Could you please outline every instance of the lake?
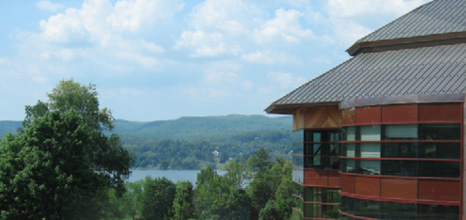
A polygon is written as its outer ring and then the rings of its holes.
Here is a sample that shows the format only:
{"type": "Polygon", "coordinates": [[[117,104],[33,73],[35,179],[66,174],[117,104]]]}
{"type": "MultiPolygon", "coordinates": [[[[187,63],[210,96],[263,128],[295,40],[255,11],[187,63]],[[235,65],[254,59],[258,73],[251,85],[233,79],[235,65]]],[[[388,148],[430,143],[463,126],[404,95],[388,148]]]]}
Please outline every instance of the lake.
{"type": "MultiPolygon", "coordinates": [[[[136,170],[131,170],[132,172],[128,180],[126,181],[132,182],[139,181],[137,180],[142,180],[147,176],[154,178],[164,177],[174,182],[175,183],[178,181],[187,181],[185,180],[192,182],[194,186],[197,179],[197,174],[201,171],[199,170],[144,170],[134,169],[136,170]]],[[[221,175],[225,174],[228,171],[224,170],[216,170],[217,173],[221,175]]]]}

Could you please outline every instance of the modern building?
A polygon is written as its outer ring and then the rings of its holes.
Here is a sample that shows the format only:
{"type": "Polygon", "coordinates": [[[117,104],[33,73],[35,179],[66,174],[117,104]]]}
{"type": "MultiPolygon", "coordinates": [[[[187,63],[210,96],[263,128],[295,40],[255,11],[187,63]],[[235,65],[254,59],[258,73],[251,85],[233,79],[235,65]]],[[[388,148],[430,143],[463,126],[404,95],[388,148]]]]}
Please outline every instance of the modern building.
{"type": "Polygon", "coordinates": [[[356,42],[347,51],[352,58],[296,89],[273,103],[265,110],[269,113],[293,115],[294,144],[293,167],[293,180],[302,192],[294,195],[298,205],[293,210],[308,219],[466,219],[465,200],[465,166],[464,162],[466,71],[466,0],[434,0],[393,21],[356,42]]]}

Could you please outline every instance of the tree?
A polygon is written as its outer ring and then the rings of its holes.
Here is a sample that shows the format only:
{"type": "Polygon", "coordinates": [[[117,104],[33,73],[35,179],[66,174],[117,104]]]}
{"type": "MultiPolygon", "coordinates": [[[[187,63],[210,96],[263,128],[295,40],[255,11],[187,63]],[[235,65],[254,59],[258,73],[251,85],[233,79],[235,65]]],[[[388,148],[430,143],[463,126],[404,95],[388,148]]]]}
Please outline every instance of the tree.
{"type": "Polygon", "coordinates": [[[270,160],[271,156],[263,147],[253,153],[255,153],[255,156],[251,156],[248,160],[248,164],[254,168],[259,173],[257,174],[261,174],[271,167],[273,164],[270,160]]]}
{"type": "Polygon", "coordinates": [[[103,217],[105,207],[109,201],[108,190],[114,188],[120,195],[124,190],[123,182],[130,174],[129,168],[132,162],[132,156],[121,146],[118,135],[106,136],[105,132],[113,128],[113,119],[109,111],[105,109],[99,111],[97,93],[94,86],[82,86],[78,83],[69,80],[60,82],[49,96],[49,102],[39,102],[34,106],[26,106],[26,117],[23,123],[23,127],[17,136],[8,135],[1,143],[0,154],[0,202],[1,218],[6,219],[80,219],[84,218],[91,219],[103,217]]]}
{"type": "Polygon", "coordinates": [[[184,220],[188,219],[193,216],[194,211],[193,196],[193,186],[191,182],[187,181],[176,182],[176,192],[173,204],[173,210],[174,220],[184,220]]]}
{"type": "Polygon", "coordinates": [[[261,209],[258,220],[282,220],[283,218],[281,214],[276,208],[276,202],[273,200],[269,200],[266,205],[263,209],[261,209]]]}
{"type": "Polygon", "coordinates": [[[148,176],[145,178],[144,183],[143,189],[144,189],[142,209],[142,215],[144,219],[150,220],[154,219],[161,220],[168,220],[173,216],[171,211],[176,191],[176,187],[174,183],[164,177],[160,178],[153,179],[148,176]]]}

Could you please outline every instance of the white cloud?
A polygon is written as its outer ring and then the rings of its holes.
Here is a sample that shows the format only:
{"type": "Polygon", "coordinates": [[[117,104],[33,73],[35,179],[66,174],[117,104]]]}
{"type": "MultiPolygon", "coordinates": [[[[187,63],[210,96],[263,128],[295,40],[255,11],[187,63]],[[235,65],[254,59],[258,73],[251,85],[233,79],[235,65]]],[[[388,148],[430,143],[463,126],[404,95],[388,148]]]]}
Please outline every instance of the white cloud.
{"type": "Polygon", "coordinates": [[[192,57],[215,56],[226,54],[237,54],[239,51],[239,46],[235,45],[227,45],[222,34],[217,32],[207,33],[201,30],[195,31],[187,31],[183,32],[180,39],[176,42],[174,48],[176,49],[187,48],[193,50],[191,54],[192,57]]]}
{"type": "Polygon", "coordinates": [[[43,0],[36,3],[36,6],[42,10],[44,10],[48,11],[55,12],[59,10],[64,8],[64,5],[60,4],[56,4],[51,2],[47,0],[43,0]]]}
{"type": "Polygon", "coordinates": [[[271,72],[269,74],[268,72],[268,77],[273,80],[280,85],[281,88],[295,88],[303,84],[308,81],[303,77],[296,77],[291,74],[291,73],[271,72]]]}
{"type": "Polygon", "coordinates": [[[156,68],[160,63],[159,54],[166,50],[151,38],[144,35],[148,29],[152,29],[157,26],[162,26],[173,19],[176,13],[183,8],[183,3],[179,0],[170,1],[158,0],[120,0],[113,3],[108,0],[84,0],[81,8],[67,8],[64,12],[51,16],[47,19],[40,21],[40,33],[25,33],[18,39],[22,42],[19,47],[24,55],[32,59],[45,60],[53,60],[69,62],[78,60],[105,66],[109,64],[120,70],[135,70],[124,66],[139,66],[145,68],[156,68]]]}
{"type": "Polygon", "coordinates": [[[254,31],[254,39],[259,43],[270,42],[274,42],[285,41],[291,43],[299,43],[301,39],[308,39],[313,37],[314,35],[311,29],[304,29],[301,24],[300,18],[304,15],[298,11],[293,9],[287,10],[281,8],[275,11],[276,17],[266,22],[259,28],[254,31]]]}
{"type": "MultiPolygon", "coordinates": [[[[267,12],[262,10],[255,6],[253,1],[235,0],[208,0],[196,6],[191,14],[189,24],[192,30],[186,30],[182,32],[174,47],[176,49],[188,49],[191,57],[213,57],[225,55],[243,56],[243,60],[258,60],[253,56],[267,56],[264,54],[255,54],[246,51],[250,50],[250,46],[262,46],[273,45],[274,47],[283,43],[298,43],[305,39],[311,39],[314,35],[311,29],[304,28],[302,22],[303,13],[294,9],[286,10],[282,8],[276,10],[274,16],[269,18],[267,12]]],[[[269,63],[273,61],[265,59],[265,63],[269,63]]]]}
{"type": "Polygon", "coordinates": [[[119,30],[124,30],[133,32],[139,30],[145,24],[151,24],[158,21],[162,21],[167,19],[171,19],[175,13],[182,9],[184,5],[177,0],[176,1],[154,0],[121,0],[115,3],[114,9],[112,14],[107,17],[107,22],[113,27],[119,30]]]}
{"type": "Polygon", "coordinates": [[[257,51],[253,53],[250,53],[242,55],[241,58],[243,60],[252,63],[272,64],[279,63],[300,63],[299,59],[288,54],[284,52],[275,52],[267,50],[265,51],[257,51]]]}
{"type": "Polygon", "coordinates": [[[379,28],[394,19],[425,3],[429,2],[431,0],[327,0],[326,9],[330,23],[332,24],[335,34],[335,39],[344,45],[348,46],[376,29],[379,28]]]}

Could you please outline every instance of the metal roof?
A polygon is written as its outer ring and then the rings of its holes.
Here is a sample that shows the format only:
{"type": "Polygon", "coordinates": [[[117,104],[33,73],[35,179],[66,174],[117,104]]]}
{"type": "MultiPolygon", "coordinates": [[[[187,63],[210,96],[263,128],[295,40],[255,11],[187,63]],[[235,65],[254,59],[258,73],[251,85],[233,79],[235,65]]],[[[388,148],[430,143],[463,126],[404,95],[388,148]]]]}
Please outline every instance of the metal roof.
{"type": "Polygon", "coordinates": [[[421,6],[414,10],[402,16],[361,39],[357,42],[377,41],[421,36],[466,31],[466,0],[436,0],[421,6]]]}
{"type": "Polygon", "coordinates": [[[352,55],[359,53],[361,49],[369,45],[370,47],[377,46],[384,46],[396,44],[404,44],[422,41],[438,41],[439,38],[445,40],[445,37],[449,39],[454,38],[460,38],[464,39],[466,36],[464,33],[458,34],[466,31],[466,0],[436,0],[423,5],[391,22],[359,40],[346,51],[352,55]]]}
{"type": "Polygon", "coordinates": [[[353,99],[398,96],[421,95],[458,94],[466,92],[466,43],[451,45],[444,45],[368,53],[363,53],[353,57],[340,65],[305,84],[276,101],[265,110],[270,113],[287,113],[300,106],[320,104],[339,103],[344,100],[353,99]]]}
{"type": "Polygon", "coordinates": [[[347,50],[354,57],[300,87],[271,104],[265,111],[272,113],[279,113],[290,114],[296,109],[303,106],[336,104],[349,103],[353,100],[370,99],[383,103],[387,100],[392,100],[409,97],[409,100],[423,100],[427,97],[433,97],[433,100],[456,97],[448,94],[460,94],[465,98],[466,90],[466,0],[435,0],[420,7],[397,19],[359,40],[347,50]]]}

